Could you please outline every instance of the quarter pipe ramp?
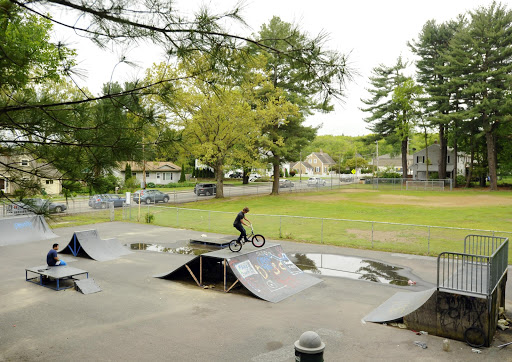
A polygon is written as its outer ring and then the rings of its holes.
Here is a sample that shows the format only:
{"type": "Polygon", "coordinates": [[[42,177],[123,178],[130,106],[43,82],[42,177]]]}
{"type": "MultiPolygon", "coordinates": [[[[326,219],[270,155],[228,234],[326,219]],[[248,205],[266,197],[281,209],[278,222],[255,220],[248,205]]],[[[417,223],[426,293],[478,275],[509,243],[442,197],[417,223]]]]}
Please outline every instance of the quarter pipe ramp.
{"type": "Polygon", "coordinates": [[[18,244],[51,239],[58,237],[51,229],[42,215],[29,215],[25,216],[20,216],[8,218],[0,218],[0,246],[18,244]]]}
{"type": "Polygon", "coordinates": [[[97,230],[87,230],[85,231],[78,231],[74,233],[68,245],[60,251],[60,253],[67,254],[71,254],[74,256],[84,256],[99,261],[107,261],[116,259],[124,255],[131,254],[132,252],[121,244],[116,238],[108,239],[101,239],[98,234],[97,230]]]}

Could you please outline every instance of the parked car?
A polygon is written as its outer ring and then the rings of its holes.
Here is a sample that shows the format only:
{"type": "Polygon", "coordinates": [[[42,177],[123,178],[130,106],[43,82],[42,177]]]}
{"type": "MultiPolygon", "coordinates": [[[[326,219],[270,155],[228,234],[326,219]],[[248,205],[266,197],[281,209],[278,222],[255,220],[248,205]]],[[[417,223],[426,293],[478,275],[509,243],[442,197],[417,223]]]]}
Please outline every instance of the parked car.
{"type": "Polygon", "coordinates": [[[294,186],[294,183],[289,180],[284,179],[280,179],[279,182],[279,187],[282,188],[290,188],[294,186]]]}
{"type": "Polygon", "coordinates": [[[308,186],[312,186],[316,187],[319,186],[324,186],[326,185],[326,181],[323,179],[317,177],[313,177],[308,179],[308,186]]]}
{"type": "Polygon", "coordinates": [[[249,177],[248,181],[250,182],[254,182],[258,179],[262,177],[261,176],[256,174],[251,174],[249,177]]]}
{"type": "Polygon", "coordinates": [[[5,205],[5,211],[7,214],[18,215],[26,214],[32,212],[32,210],[29,206],[24,203],[20,201],[14,201],[5,205]]]}
{"type": "Polygon", "coordinates": [[[95,209],[100,208],[107,208],[108,204],[109,203],[113,203],[114,207],[122,207],[126,199],[123,197],[119,195],[111,194],[100,194],[90,197],[89,202],[89,206],[95,209]]]}
{"type": "Polygon", "coordinates": [[[6,205],[6,213],[13,214],[21,214],[34,213],[38,214],[49,213],[58,213],[62,212],[67,209],[66,205],[62,203],[52,202],[50,200],[37,198],[32,198],[30,199],[23,199],[23,201],[16,201],[6,205]]]}
{"type": "Polygon", "coordinates": [[[194,189],[194,193],[199,196],[200,195],[210,196],[211,195],[216,194],[216,184],[210,183],[201,183],[196,185],[194,189]]]}
{"type": "Polygon", "coordinates": [[[158,190],[148,189],[146,190],[142,190],[136,191],[133,195],[133,201],[136,203],[143,202],[147,204],[160,202],[167,203],[170,199],[169,195],[162,192],[158,190]]]}
{"type": "Polygon", "coordinates": [[[241,172],[237,171],[234,172],[229,175],[230,178],[242,178],[243,174],[241,172]]]}
{"type": "Polygon", "coordinates": [[[36,198],[29,199],[23,200],[25,204],[29,205],[36,213],[43,213],[47,212],[52,213],[60,213],[66,210],[67,208],[66,204],[57,202],[52,202],[51,200],[36,198]]]}

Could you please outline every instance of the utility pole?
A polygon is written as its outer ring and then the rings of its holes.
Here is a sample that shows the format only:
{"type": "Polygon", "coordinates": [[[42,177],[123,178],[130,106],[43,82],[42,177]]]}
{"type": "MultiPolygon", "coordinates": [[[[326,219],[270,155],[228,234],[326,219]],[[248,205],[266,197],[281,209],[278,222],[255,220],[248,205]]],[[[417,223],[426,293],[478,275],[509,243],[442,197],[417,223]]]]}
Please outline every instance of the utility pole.
{"type": "Polygon", "coordinates": [[[377,168],[376,171],[376,175],[378,178],[379,164],[379,156],[378,145],[378,141],[376,141],[376,164],[377,168]]]}
{"type": "Polygon", "coordinates": [[[142,189],[146,189],[146,171],[145,156],[145,152],[144,154],[145,148],[144,144],[144,140],[142,137],[142,147],[143,161],[142,180],[143,186],[142,184],[142,189]]]}
{"type": "Polygon", "coordinates": [[[300,152],[300,159],[299,163],[300,175],[300,179],[299,183],[301,183],[302,169],[302,163],[301,150],[300,152]]]}

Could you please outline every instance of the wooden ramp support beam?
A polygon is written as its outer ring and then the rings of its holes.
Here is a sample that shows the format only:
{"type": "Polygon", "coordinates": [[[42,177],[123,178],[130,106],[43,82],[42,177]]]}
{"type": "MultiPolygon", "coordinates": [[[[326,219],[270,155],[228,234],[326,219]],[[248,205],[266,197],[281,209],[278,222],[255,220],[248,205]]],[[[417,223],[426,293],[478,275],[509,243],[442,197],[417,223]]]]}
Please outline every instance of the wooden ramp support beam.
{"type": "Polygon", "coordinates": [[[195,281],[200,288],[201,286],[201,285],[190,268],[188,265],[185,265],[185,266],[195,281]]]}
{"type": "Polygon", "coordinates": [[[202,256],[200,256],[200,281],[199,279],[200,285],[203,285],[202,280],[202,274],[203,276],[202,269],[202,256]]]}

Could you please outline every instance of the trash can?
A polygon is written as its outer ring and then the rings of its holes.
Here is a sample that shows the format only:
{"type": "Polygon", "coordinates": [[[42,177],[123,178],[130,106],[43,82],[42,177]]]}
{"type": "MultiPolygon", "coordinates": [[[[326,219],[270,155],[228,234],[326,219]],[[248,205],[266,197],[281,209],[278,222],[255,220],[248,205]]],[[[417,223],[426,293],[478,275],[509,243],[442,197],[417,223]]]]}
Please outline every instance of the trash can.
{"type": "Polygon", "coordinates": [[[295,351],[295,361],[300,362],[323,362],[323,352],[325,348],[325,344],[321,340],[318,334],[312,331],[308,331],[303,333],[299,339],[294,343],[295,351]]]}

